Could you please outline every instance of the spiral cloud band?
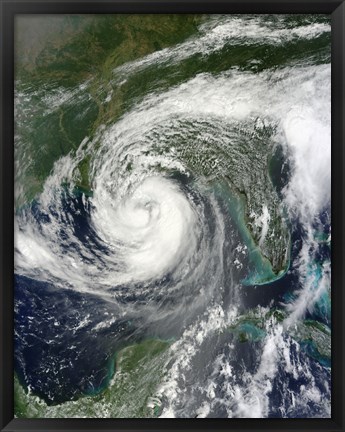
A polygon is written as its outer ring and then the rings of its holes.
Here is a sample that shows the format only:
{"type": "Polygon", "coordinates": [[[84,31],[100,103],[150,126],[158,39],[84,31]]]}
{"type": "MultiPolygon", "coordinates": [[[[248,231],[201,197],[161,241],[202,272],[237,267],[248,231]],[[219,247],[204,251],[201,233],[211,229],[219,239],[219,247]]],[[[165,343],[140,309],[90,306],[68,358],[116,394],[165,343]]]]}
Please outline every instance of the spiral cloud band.
{"type": "Polygon", "coordinates": [[[40,406],[46,416],[70,415],[114,417],[142,415],[168,417],[330,417],[330,285],[331,127],[329,25],[325,17],[237,16],[207,16],[197,28],[197,33],[174,45],[116,66],[98,81],[93,77],[72,88],[58,87],[32,89],[17,83],[16,185],[15,254],[18,369],[21,381],[45,400],[40,406]],[[73,118],[70,134],[76,133],[80,119],[88,117],[92,99],[97,99],[101,120],[94,129],[88,129],[73,149],[55,158],[53,167],[34,199],[25,200],[27,185],[19,180],[32,171],[32,161],[19,147],[32,130],[29,119],[40,113],[43,120],[57,117],[60,128],[65,114],[73,118]],[[120,391],[133,385],[138,394],[145,389],[143,410],[136,410],[120,391]],[[107,385],[117,396],[103,407],[93,400],[107,385]],[[148,355],[133,365],[130,357],[138,359],[146,348],[148,355]],[[46,327],[56,336],[45,337],[46,327]],[[143,369],[146,382],[136,368],[143,369]]]}

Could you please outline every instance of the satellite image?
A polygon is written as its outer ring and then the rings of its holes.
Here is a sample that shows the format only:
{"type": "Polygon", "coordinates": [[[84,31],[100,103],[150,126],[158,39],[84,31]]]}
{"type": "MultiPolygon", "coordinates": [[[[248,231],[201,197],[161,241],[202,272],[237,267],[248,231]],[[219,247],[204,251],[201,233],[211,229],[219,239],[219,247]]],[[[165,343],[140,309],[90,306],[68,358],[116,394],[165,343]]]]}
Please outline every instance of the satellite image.
{"type": "Polygon", "coordinates": [[[330,15],[113,15],[18,15],[15,24],[15,314],[15,416],[19,418],[327,418],[331,416],[331,30],[330,15]]]}

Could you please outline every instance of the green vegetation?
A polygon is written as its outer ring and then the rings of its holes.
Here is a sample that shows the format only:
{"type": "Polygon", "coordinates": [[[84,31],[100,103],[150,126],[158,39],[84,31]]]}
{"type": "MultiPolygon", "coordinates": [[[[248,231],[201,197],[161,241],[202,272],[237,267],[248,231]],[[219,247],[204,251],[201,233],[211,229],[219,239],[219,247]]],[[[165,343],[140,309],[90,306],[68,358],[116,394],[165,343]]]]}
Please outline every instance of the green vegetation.
{"type": "MultiPolygon", "coordinates": [[[[16,117],[16,131],[20,144],[16,148],[16,158],[23,169],[17,176],[24,189],[19,204],[30,200],[38,193],[58,158],[76,150],[85,136],[92,136],[100,125],[113,123],[134,105],[139,102],[150,92],[161,91],[179,84],[201,72],[219,73],[233,67],[254,72],[277,66],[282,67],[287,60],[296,59],[296,63],[307,56],[320,58],[321,63],[329,56],[329,36],[321,36],[319,40],[285,44],[280,47],[257,43],[250,45],[235,44],[221,49],[206,56],[198,53],[176,63],[172,62],[149,66],[132,74],[125,74],[125,79],[117,82],[115,68],[165,48],[173,46],[199,33],[199,25],[210,18],[202,15],[121,15],[82,15],[18,18],[16,28],[16,90],[30,99],[24,99],[22,111],[18,100],[18,110],[22,113],[16,117]],[[57,92],[56,100],[42,103],[42,99],[57,92]],[[253,64],[252,58],[259,58],[261,62],[253,64]],[[111,94],[110,100],[105,103],[107,94],[111,94]],[[70,97],[65,99],[69,91],[70,97]],[[27,160],[28,153],[32,157],[27,160]]],[[[291,26],[302,25],[309,21],[326,22],[326,17],[297,16],[284,18],[291,26]]],[[[86,161],[82,168],[81,186],[90,188],[91,182],[86,161]]]]}
{"type": "MultiPolygon", "coordinates": [[[[22,185],[23,190],[17,201],[18,205],[32,200],[42,189],[44,181],[50,173],[56,160],[72,151],[76,151],[84,137],[92,135],[101,124],[113,122],[125,112],[133,91],[143,97],[146,91],[145,80],[131,80],[125,88],[115,86],[112,97],[108,104],[104,104],[104,99],[112,78],[114,68],[127,62],[180,42],[197,31],[197,26],[204,18],[198,15],[99,15],[87,16],[46,17],[43,21],[35,17],[31,19],[26,17],[17,22],[16,47],[16,91],[21,97],[17,98],[16,134],[18,138],[16,149],[16,159],[21,169],[17,174],[16,181],[22,185]],[[47,33],[38,32],[42,38],[29,46],[23,34],[31,34],[36,25],[41,25],[47,33]],[[53,32],[46,27],[48,21],[53,32]],[[30,52],[31,56],[26,56],[24,52],[30,52]],[[27,154],[31,155],[28,161],[27,154]]],[[[91,188],[88,172],[89,159],[81,162],[79,169],[81,176],[80,187],[91,188]]]]}
{"type": "MultiPolygon", "coordinates": [[[[182,41],[198,32],[198,26],[208,17],[197,15],[104,15],[86,19],[81,16],[67,17],[58,24],[50,17],[55,32],[30,60],[17,62],[17,92],[22,96],[18,98],[18,115],[16,119],[16,132],[19,139],[16,148],[16,159],[21,168],[17,173],[16,182],[22,186],[16,202],[18,206],[32,200],[42,189],[45,180],[51,172],[56,160],[71,152],[73,156],[86,136],[92,138],[100,125],[112,123],[152,91],[163,91],[188,79],[203,71],[218,73],[237,65],[244,69],[263,46],[248,46],[245,50],[239,45],[224,48],[208,56],[195,55],[177,63],[153,64],[132,74],[126,74],[124,80],[116,81],[116,67],[182,41]]],[[[257,128],[250,134],[245,131],[243,141],[235,140],[230,131],[223,137],[225,148],[221,148],[214,142],[203,142],[202,137],[188,132],[188,121],[180,127],[186,132],[173,137],[177,155],[193,173],[212,179],[225,180],[243,204],[246,227],[245,237],[250,245],[250,259],[255,265],[257,274],[248,277],[247,284],[264,283],[282,275],[288,266],[289,235],[279,210],[279,202],[267,172],[268,158],[267,153],[272,146],[269,139],[273,131],[266,128],[257,128]],[[262,204],[270,201],[270,211],[273,221],[267,236],[259,251],[256,246],[260,239],[260,232],[256,230],[250,215],[262,213],[262,204]],[[198,148],[188,145],[191,141],[198,143],[198,148]],[[244,178],[241,171],[252,175],[244,178]],[[261,189],[256,188],[259,180],[262,185],[261,189]]],[[[86,152],[75,171],[76,187],[92,194],[92,180],[90,170],[93,155],[99,144],[91,152],[86,152]]],[[[165,146],[161,146],[159,152],[170,151],[170,139],[165,146]]],[[[130,160],[127,165],[127,172],[133,168],[130,160]]],[[[216,120],[210,118],[209,129],[216,120]]]]}
{"type": "MultiPolygon", "coordinates": [[[[244,44],[236,40],[206,54],[196,49],[194,54],[164,62],[154,62],[130,70],[131,63],[200,35],[200,25],[208,22],[213,17],[201,15],[129,15],[80,15],[40,17],[18,17],[16,23],[16,89],[15,144],[17,207],[30,202],[39,195],[57,160],[69,154],[78,161],[74,168],[75,192],[92,196],[93,181],[92,174],[93,159],[101,143],[92,141],[101,127],[112,125],[149,95],[163,92],[181,84],[201,73],[217,75],[234,69],[253,74],[293,65],[320,64],[330,61],[330,34],[324,34],[316,39],[292,41],[277,45],[258,40],[244,44]]],[[[289,267],[290,235],[281,207],[278,190],[285,184],[275,185],[275,174],[282,180],[279,158],[285,155],[276,155],[275,126],[267,125],[261,119],[250,118],[248,124],[233,122],[227,131],[225,125],[216,125],[220,118],[174,119],[173,126],[165,136],[158,123],[150,133],[159,137],[151,152],[161,155],[168,154],[174,146],[174,154],[193,175],[195,179],[202,178],[205,186],[226,208],[246,246],[251,268],[242,284],[265,284],[283,276],[289,267]],[[264,207],[270,216],[269,228],[262,239],[264,207]],[[205,127],[209,130],[207,136],[200,132],[205,127]]],[[[154,417],[159,415],[159,401],[150,400],[162,380],[170,346],[168,342],[150,339],[123,349],[117,353],[109,367],[110,385],[103,391],[57,405],[48,405],[40,398],[26,391],[15,376],[15,416],[20,418],[87,417],[154,417]]],[[[255,310],[241,316],[228,330],[239,343],[258,343],[264,340],[270,328],[270,322],[283,325],[287,316],[284,311],[276,309],[271,311],[255,310]]],[[[292,334],[310,356],[326,362],[331,356],[330,328],[316,321],[306,320],[297,325],[292,334]]],[[[311,22],[329,22],[329,17],[295,16],[285,16],[285,23],[292,28],[311,22]]],[[[130,154],[124,160],[124,172],[131,173],[135,166],[130,154]]],[[[321,232],[314,237],[318,242],[330,244],[330,238],[321,232]]],[[[157,163],[155,170],[177,176],[161,164],[157,163]]],[[[319,307],[330,309],[330,297],[325,297],[319,307]]],[[[65,179],[61,179],[62,184],[67,186],[65,179]]]]}
{"type": "Polygon", "coordinates": [[[108,14],[106,15],[67,15],[63,17],[46,17],[38,24],[49,25],[45,33],[39,36],[45,40],[35,41],[36,50],[30,58],[22,57],[23,52],[27,47],[23,33],[37,24],[37,19],[24,18],[18,22],[17,31],[17,39],[18,43],[17,52],[17,78],[29,81],[33,84],[52,83],[57,83],[66,87],[73,87],[90,78],[97,78],[110,79],[112,68],[136,59],[158,50],[177,44],[196,32],[198,24],[206,18],[200,15],[179,15],[175,14],[159,15],[108,14]]]}
{"type": "Polygon", "coordinates": [[[158,410],[148,407],[150,400],[161,380],[167,357],[168,342],[152,339],[125,348],[119,352],[116,358],[116,372],[109,386],[101,393],[94,396],[86,396],[74,401],[66,402],[62,404],[49,406],[38,397],[27,393],[19,383],[15,376],[14,392],[15,396],[15,416],[21,418],[56,418],[77,417],[104,418],[154,417],[158,410]]]}
{"type": "MultiPolygon", "coordinates": [[[[297,323],[291,330],[291,336],[300,343],[302,349],[305,349],[308,355],[323,363],[329,363],[331,356],[331,331],[329,327],[318,321],[308,319],[297,323]]],[[[235,323],[226,330],[230,332],[242,343],[247,342],[257,342],[264,339],[267,334],[267,330],[270,326],[271,320],[282,325],[287,316],[285,310],[273,309],[266,312],[260,308],[251,310],[245,315],[239,316],[235,323]]]]}

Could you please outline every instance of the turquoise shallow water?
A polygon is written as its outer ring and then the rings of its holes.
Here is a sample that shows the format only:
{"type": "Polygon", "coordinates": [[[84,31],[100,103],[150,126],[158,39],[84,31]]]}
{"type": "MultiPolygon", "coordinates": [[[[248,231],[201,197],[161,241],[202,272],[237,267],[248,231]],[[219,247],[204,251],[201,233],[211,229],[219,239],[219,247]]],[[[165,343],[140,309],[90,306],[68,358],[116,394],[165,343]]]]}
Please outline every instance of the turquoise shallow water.
{"type": "Polygon", "coordinates": [[[16,299],[16,416],[25,417],[329,417],[331,412],[330,327],[330,241],[330,161],[330,22],[328,16],[233,16],[90,17],[85,26],[74,22],[67,41],[63,32],[43,49],[34,46],[35,64],[20,64],[16,86],[16,299]]]}
{"type": "Polygon", "coordinates": [[[245,221],[246,221],[245,212],[245,204],[244,199],[233,193],[227,184],[223,183],[224,184],[220,183],[214,186],[214,188],[216,193],[226,205],[231,218],[235,223],[240,235],[240,238],[243,242],[246,248],[245,254],[248,255],[249,267],[246,271],[246,273],[241,281],[245,285],[261,285],[270,283],[284,276],[289,267],[289,261],[284,270],[281,270],[277,275],[273,272],[271,264],[268,259],[264,257],[249,231],[245,221]]]}

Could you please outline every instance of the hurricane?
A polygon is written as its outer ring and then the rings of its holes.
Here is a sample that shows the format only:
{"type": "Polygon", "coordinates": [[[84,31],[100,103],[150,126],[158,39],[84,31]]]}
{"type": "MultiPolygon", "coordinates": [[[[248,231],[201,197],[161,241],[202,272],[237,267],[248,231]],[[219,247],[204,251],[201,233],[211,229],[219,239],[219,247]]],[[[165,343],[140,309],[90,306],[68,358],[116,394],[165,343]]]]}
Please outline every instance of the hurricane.
{"type": "Polygon", "coordinates": [[[329,17],[314,15],[208,15],[195,24],[196,31],[182,40],[113,66],[99,77],[96,72],[72,84],[59,83],[57,74],[49,83],[19,76],[16,82],[15,187],[15,358],[17,417],[218,417],[241,418],[282,417],[331,417],[330,317],[331,99],[330,28],[329,17]],[[38,153],[53,155],[46,175],[34,173],[38,153]],[[97,114],[91,122],[91,112],[97,104],[97,114]]]}

